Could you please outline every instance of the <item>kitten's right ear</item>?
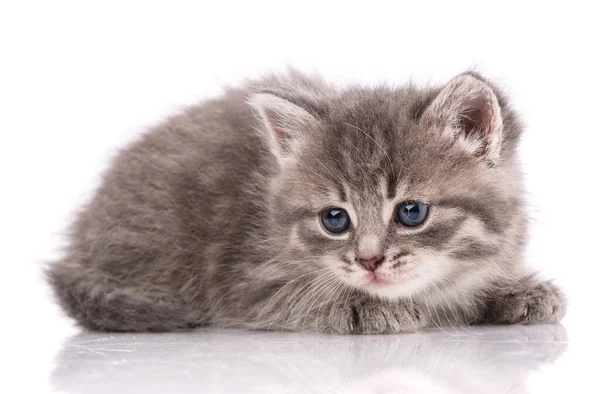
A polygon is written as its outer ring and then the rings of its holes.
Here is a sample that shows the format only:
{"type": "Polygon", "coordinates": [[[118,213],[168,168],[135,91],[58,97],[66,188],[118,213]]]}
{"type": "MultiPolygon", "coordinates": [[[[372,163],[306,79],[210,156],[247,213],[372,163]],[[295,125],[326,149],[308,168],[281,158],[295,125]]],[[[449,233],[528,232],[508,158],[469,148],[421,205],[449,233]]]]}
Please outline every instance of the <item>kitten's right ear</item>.
{"type": "Polygon", "coordinates": [[[292,156],[307,129],[313,127],[317,122],[316,118],[306,110],[278,96],[268,93],[257,93],[250,98],[249,103],[259,115],[270,136],[271,146],[272,151],[280,159],[288,158],[292,156]]]}
{"type": "Polygon", "coordinates": [[[491,87],[480,78],[469,74],[463,74],[454,79],[443,88],[425,112],[424,117],[445,126],[443,136],[449,140],[459,144],[463,148],[473,154],[487,159],[490,164],[498,160],[502,146],[503,134],[503,122],[501,110],[496,95],[491,87]]]}

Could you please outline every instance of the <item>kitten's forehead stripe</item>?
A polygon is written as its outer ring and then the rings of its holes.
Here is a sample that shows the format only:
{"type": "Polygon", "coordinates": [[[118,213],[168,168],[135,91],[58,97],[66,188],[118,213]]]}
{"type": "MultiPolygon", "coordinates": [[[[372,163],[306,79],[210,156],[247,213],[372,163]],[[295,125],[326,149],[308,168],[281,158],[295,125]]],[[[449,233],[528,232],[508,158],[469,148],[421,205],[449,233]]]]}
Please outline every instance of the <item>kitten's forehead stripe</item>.
{"type": "Polygon", "coordinates": [[[395,174],[391,173],[388,173],[387,180],[387,198],[390,199],[394,199],[396,196],[397,184],[397,180],[395,174]]]}
{"type": "Polygon", "coordinates": [[[345,189],[345,185],[344,184],[340,182],[336,182],[336,185],[338,192],[340,200],[340,201],[344,202],[344,203],[348,201],[345,189]]]}

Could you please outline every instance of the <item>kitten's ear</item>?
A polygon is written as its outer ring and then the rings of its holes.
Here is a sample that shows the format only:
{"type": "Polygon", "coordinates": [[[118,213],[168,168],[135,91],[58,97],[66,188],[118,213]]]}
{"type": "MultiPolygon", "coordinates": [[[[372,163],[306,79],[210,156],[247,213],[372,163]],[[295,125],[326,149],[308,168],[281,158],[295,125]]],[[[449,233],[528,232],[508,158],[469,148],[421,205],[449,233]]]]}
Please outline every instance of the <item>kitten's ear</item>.
{"type": "Polygon", "coordinates": [[[490,86],[480,79],[468,74],[459,76],[446,85],[434,100],[424,115],[431,121],[442,124],[444,128],[444,137],[451,139],[472,154],[485,158],[493,164],[497,161],[500,155],[503,133],[503,126],[501,110],[496,95],[490,86]]]}
{"type": "Polygon", "coordinates": [[[306,110],[278,96],[268,93],[257,93],[250,98],[249,103],[256,111],[260,115],[265,127],[270,134],[271,148],[278,158],[286,158],[291,157],[307,129],[313,127],[317,122],[316,118],[306,110]]]}

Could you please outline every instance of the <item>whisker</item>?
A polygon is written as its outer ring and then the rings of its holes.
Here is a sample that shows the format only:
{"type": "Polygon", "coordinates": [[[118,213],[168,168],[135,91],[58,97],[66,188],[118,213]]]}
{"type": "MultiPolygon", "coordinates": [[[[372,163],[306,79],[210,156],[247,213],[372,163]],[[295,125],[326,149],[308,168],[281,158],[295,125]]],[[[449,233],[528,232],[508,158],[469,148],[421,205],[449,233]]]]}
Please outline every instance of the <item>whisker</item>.
{"type": "MultiPolygon", "coordinates": [[[[323,290],[327,290],[329,285],[333,280],[335,278],[335,274],[332,274],[324,278],[324,280],[315,285],[305,294],[301,300],[294,308],[290,313],[288,320],[294,315],[294,311],[298,306],[303,305],[304,311],[306,314],[310,313],[312,305],[307,308],[306,305],[316,296],[320,294],[323,290]]],[[[303,314],[302,311],[299,316],[301,318],[303,314]]]]}
{"type": "Polygon", "coordinates": [[[428,311],[429,316],[432,318],[432,321],[437,328],[446,334],[450,336],[453,336],[442,328],[438,323],[440,320],[436,310],[435,311],[435,306],[432,305],[437,317],[437,322],[435,319],[429,307],[429,302],[431,302],[431,300],[428,294],[424,294],[427,296],[428,300],[422,299],[425,303],[426,308],[428,311]]]}
{"type": "Polygon", "coordinates": [[[434,285],[434,289],[438,292],[448,306],[449,309],[452,314],[454,319],[453,321],[447,316],[445,308],[442,309],[446,318],[446,320],[450,326],[452,328],[459,333],[461,332],[455,328],[453,324],[453,322],[457,322],[455,323],[461,328],[467,330],[465,331],[469,331],[469,329],[461,325],[460,320],[453,309],[451,304],[447,298],[441,290],[436,284],[432,284],[434,285]]]}
{"type": "MultiPolygon", "coordinates": [[[[338,282],[335,286],[331,286],[330,291],[325,294],[324,294],[320,304],[317,310],[315,318],[315,328],[318,333],[318,322],[320,315],[321,308],[328,302],[331,294],[335,292],[340,288],[341,284],[341,283],[338,282]]],[[[306,318],[308,317],[308,312],[305,316],[304,320],[303,325],[304,326],[306,322],[306,318]]],[[[310,310],[316,301],[311,304],[311,306],[309,307],[309,311],[310,310]]],[[[331,282],[335,283],[335,279],[331,282]]]]}
{"type": "Polygon", "coordinates": [[[312,295],[316,288],[318,288],[329,280],[334,274],[329,272],[320,276],[303,287],[300,292],[297,292],[297,294],[302,295],[300,299],[295,300],[296,293],[290,298],[294,299],[295,303],[289,305],[285,310],[284,317],[287,313],[287,317],[285,325],[288,326],[290,320],[294,314],[296,308],[303,304],[306,298],[312,295]],[[303,294],[305,288],[308,290],[303,294]]]}
{"type": "MultiPolygon", "coordinates": [[[[289,281],[273,294],[267,301],[256,319],[256,324],[259,324],[260,320],[260,318],[271,301],[272,300],[282,291],[287,287],[304,277],[315,274],[316,272],[320,272],[325,271],[330,269],[328,268],[323,268],[323,269],[312,271],[299,276],[294,279],[289,281]]],[[[256,325],[255,328],[256,330],[256,325]]]]}

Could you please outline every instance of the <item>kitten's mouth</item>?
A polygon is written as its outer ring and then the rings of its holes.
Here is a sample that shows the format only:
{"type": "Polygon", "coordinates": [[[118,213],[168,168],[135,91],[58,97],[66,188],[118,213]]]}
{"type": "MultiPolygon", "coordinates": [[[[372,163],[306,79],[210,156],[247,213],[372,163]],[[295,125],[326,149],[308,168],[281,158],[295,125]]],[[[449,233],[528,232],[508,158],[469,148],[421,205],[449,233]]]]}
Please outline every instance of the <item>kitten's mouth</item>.
{"type": "Polygon", "coordinates": [[[379,287],[382,287],[387,286],[391,284],[391,282],[381,278],[381,276],[378,276],[377,273],[373,272],[368,272],[366,278],[369,282],[369,283],[379,287]]]}
{"type": "Polygon", "coordinates": [[[380,287],[385,287],[400,284],[407,281],[411,279],[410,271],[416,266],[416,263],[412,261],[410,262],[404,261],[401,268],[397,267],[392,277],[391,278],[387,275],[383,273],[378,270],[366,272],[363,277],[369,286],[380,287]]]}

